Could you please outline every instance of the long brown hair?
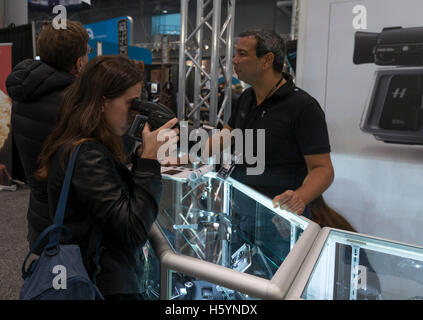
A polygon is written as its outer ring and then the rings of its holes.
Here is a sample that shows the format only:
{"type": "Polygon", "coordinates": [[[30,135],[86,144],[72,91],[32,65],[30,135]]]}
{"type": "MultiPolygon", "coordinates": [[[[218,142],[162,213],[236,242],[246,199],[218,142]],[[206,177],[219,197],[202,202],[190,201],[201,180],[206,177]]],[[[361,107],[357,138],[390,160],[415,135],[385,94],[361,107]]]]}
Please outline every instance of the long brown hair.
{"type": "Polygon", "coordinates": [[[333,209],[326,203],[321,195],[310,203],[312,214],[312,220],[317,223],[322,227],[328,227],[340,229],[353,232],[357,232],[346,219],[341,215],[333,209]]]}
{"type": "Polygon", "coordinates": [[[122,95],[126,90],[142,81],[142,73],[128,57],[116,55],[96,57],[89,61],[78,78],[71,84],[65,92],[58,119],[54,128],[45,143],[39,158],[40,167],[34,175],[39,179],[46,179],[51,159],[57,150],[61,149],[62,153],[61,163],[64,168],[65,157],[70,155],[77,145],[85,141],[94,140],[104,144],[120,161],[125,162],[125,157],[122,139],[113,133],[106,121],[102,109],[104,98],[113,99],[122,95]]]}

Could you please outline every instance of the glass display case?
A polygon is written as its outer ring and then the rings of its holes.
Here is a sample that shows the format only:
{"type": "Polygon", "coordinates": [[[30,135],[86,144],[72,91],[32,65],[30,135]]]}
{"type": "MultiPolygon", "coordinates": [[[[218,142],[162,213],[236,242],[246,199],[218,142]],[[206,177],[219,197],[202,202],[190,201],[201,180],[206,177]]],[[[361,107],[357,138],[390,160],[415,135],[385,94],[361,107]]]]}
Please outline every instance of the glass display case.
{"type": "Polygon", "coordinates": [[[360,234],[327,228],[323,228],[320,232],[286,297],[288,299],[299,299],[314,300],[318,299],[343,300],[423,300],[423,248],[360,234]]]}
{"type": "Polygon", "coordinates": [[[203,172],[178,168],[167,168],[162,172],[163,180],[163,191],[159,215],[149,234],[149,242],[144,251],[146,299],[172,299],[176,300],[195,299],[219,300],[238,299],[282,299],[287,291],[320,229],[318,225],[307,219],[279,208],[274,208],[271,199],[231,178],[221,179],[213,172],[203,172]]]}

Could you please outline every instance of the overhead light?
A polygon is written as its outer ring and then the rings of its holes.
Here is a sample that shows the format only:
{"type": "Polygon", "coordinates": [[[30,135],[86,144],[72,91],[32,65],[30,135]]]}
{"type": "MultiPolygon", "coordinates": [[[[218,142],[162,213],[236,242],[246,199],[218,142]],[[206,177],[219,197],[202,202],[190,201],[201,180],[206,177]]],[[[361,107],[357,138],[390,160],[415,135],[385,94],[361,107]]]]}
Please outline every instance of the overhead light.
{"type": "Polygon", "coordinates": [[[162,13],[167,14],[169,12],[166,10],[162,10],[162,13]]]}
{"type": "Polygon", "coordinates": [[[206,51],[207,49],[208,51],[209,47],[206,43],[205,48],[206,51]]]}

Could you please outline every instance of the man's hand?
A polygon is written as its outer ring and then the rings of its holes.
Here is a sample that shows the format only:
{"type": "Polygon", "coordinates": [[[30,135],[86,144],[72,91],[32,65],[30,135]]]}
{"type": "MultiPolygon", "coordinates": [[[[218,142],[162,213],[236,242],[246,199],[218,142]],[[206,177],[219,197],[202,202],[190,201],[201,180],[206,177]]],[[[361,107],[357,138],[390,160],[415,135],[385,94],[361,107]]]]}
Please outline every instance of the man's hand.
{"type": "Polygon", "coordinates": [[[296,192],[292,190],[288,190],[283,193],[279,195],[276,196],[273,200],[273,204],[275,208],[278,206],[282,209],[284,209],[288,211],[294,212],[300,215],[303,214],[305,208],[305,204],[304,202],[296,192]]]}

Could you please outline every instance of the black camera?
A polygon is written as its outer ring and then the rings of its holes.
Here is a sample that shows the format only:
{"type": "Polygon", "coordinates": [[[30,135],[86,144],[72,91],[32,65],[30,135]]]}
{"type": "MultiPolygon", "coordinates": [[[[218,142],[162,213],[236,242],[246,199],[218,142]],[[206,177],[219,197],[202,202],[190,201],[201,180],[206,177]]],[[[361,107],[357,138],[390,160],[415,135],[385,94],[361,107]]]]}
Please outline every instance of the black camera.
{"type": "MultiPolygon", "coordinates": [[[[151,132],[159,128],[170,120],[176,117],[172,110],[166,106],[159,103],[155,103],[151,102],[143,101],[139,99],[135,99],[132,103],[130,109],[136,112],[137,114],[128,132],[128,136],[138,141],[142,141],[142,132],[144,128],[146,122],[148,122],[150,126],[151,132]]],[[[171,129],[179,127],[179,125],[177,122],[171,129]]]]}
{"type": "Polygon", "coordinates": [[[382,33],[360,32],[355,32],[355,38],[354,55],[353,60],[354,64],[374,63],[378,65],[417,66],[423,66],[423,27],[408,28],[396,27],[383,28],[382,33]]]}
{"type": "Polygon", "coordinates": [[[371,95],[363,114],[360,127],[362,131],[373,134],[376,139],[388,143],[411,144],[423,145],[423,27],[407,28],[397,27],[383,28],[382,33],[356,32],[353,62],[356,64],[371,63],[381,66],[394,66],[390,68],[386,67],[376,69],[374,84],[371,95]]]}

